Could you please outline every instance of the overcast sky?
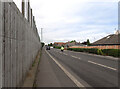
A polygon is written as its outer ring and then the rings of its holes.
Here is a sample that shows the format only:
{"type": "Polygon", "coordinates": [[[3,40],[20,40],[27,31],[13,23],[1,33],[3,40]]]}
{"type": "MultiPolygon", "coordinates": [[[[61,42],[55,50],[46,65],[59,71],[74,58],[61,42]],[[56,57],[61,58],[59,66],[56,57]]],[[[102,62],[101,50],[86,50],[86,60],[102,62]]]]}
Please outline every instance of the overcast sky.
{"type": "MultiPolygon", "coordinates": [[[[64,42],[68,41],[75,40],[82,42],[88,40],[86,39],[90,39],[90,42],[93,42],[109,34],[113,34],[115,32],[115,28],[118,28],[118,0],[29,0],[32,2],[30,3],[33,10],[33,14],[34,14],[38,30],[40,35],[40,29],[43,28],[43,38],[44,42],[48,43],[53,42],[64,42]]],[[[21,4],[20,6],[21,1],[15,0],[14,0],[18,7],[21,8],[21,4]]]]}

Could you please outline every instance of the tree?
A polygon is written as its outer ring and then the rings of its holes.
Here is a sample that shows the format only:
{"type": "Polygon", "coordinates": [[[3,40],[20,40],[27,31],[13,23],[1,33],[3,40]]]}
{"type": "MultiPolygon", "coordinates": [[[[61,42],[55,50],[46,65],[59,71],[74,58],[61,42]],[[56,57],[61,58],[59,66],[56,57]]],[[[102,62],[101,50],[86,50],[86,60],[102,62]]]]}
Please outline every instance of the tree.
{"type": "Polygon", "coordinates": [[[91,45],[89,39],[87,39],[87,46],[90,46],[91,45]]]}
{"type": "Polygon", "coordinates": [[[80,44],[87,45],[87,42],[85,41],[80,44]]]}
{"type": "Polygon", "coordinates": [[[72,41],[69,42],[71,43],[76,42],[76,40],[72,40],[72,41]]]}
{"type": "Polygon", "coordinates": [[[47,45],[49,46],[53,46],[53,44],[51,43],[49,44],[47,45]]]}
{"type": "Polygon", "coordinates": [[[42,42],[41,42],[42,47],[46,44],[42,42]]]}

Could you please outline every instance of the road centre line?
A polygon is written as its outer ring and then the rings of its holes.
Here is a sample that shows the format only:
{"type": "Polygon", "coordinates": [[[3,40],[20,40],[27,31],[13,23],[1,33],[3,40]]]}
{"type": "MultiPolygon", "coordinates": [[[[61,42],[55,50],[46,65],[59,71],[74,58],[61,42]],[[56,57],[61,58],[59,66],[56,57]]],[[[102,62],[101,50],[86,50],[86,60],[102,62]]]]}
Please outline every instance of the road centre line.
{"type": "Polygon", "coordinates": [[[65,50],[72,53],[75,53],[80,54],[78,53],[86,55],[94,56],[102,58],[108,58],[112,60],[117,61],[120,59],[118,58],[117,58],[110,56],[105,56],[93,54],[82,52],[78,52],[65,50]]]}
{"type": "MultiPolygon", "coordinates": [[[[117,69],[111,67],[101,64],[91,61],[87,61],[90,63],[101,66],[102,67],[107,68],[112,70],[117,71],[117,69]]],[[[82,59],[78,57],[72,55],[71,57],[78,59],[82,59]]],[[[64,52],[63,54],[65,54],[64,52]]]]}
{"type": "Polygon", "coordinates": [[[64,55],[68,55],[69,54],[63,53],[64,55]]]}
{"type": "Polygon", "coordinates": [[[71,57],[78,59],[81,59],[77,57],[72,55],[71,57]]]}
{"type": "MultiPolygon", "coordinates": [[[[78,59],[82,59],[81,58],[74,56],[71,57],[78,59]]],[[[65,55],[69,55],[68,54],[60,52],[58,52],[65,55]]]]}
{"type": "Polygon", "coordinates": [[[82,58],[78,58],[76,59],[80,59],[82,58]]]}
{"type": "Polygon", "coordinates": [[[101,64],[91,61],[87,61],[90,63],[101,66],[102,67],[104,67],[112,70],[117,71],[117,69],[111,67],[101,64]]]}
{"type": "Polygon", "coordinates": [[[45,50],[46,52],[53,60],[64,72],[73,82],[78,86],[76,87],[86,87],[80,83],[75,77],[62,66],[58,61],[54,58],[45,50]]]}

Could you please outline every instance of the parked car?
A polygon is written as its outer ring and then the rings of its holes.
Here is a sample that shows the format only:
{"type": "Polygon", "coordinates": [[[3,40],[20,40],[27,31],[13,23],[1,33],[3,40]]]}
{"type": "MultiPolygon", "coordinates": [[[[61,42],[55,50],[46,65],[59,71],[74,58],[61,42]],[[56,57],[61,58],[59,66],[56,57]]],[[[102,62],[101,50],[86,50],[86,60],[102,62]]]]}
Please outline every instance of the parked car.
{"type": "Polygon", "coordinates": [[[50,50],[50,46],[46,46],[46,50],[50,50]]]}

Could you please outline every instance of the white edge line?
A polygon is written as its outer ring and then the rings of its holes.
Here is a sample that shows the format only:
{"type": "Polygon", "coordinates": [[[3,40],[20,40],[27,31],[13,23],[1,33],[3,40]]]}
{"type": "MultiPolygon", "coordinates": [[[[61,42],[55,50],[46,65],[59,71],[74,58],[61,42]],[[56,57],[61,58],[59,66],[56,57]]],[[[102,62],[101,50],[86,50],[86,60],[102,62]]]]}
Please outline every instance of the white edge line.
{"type": "Polygon", "coordinates": [[[79,87],[86,87],[80,83],[76,78],[65,69],[58,61],[54,58],[45,50],[46,52],[53,60],[64,72],[75,84],[79,87]]]}
{"type": "Polygon", "coordinates": [[[117,69],[111,67],[101,64],[91,61],[87,61],[90,63],[98,65],[106,68],[111,69],[117,71],[117,69]]]}

